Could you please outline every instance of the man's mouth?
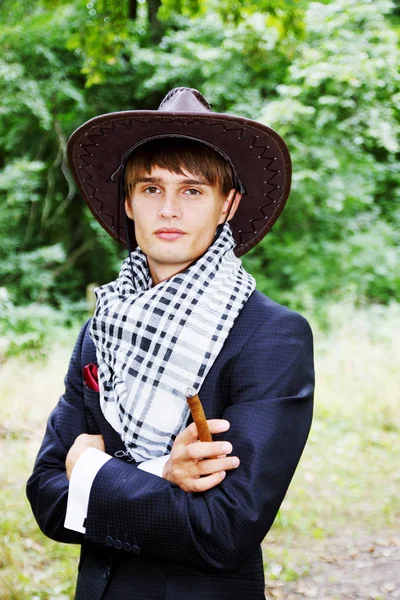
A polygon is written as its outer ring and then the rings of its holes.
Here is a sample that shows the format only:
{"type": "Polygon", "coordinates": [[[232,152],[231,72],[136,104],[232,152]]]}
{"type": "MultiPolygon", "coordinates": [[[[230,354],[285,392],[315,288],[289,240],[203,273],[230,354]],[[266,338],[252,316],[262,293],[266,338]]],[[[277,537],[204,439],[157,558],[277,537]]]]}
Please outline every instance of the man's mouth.
{"type": "Polygon", "coordinates": [[[155,234],[156,236],[161,239],[171,241],[181,238],[185,233],[185,232],[177,228],[161,228],[157,230],[156,229],[155,234]]]}

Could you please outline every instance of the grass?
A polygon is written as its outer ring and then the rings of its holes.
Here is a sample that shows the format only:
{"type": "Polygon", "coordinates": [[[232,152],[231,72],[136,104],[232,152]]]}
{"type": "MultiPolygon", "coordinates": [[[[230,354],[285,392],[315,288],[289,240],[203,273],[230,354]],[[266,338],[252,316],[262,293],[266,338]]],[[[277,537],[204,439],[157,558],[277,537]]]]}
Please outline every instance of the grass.
{"type": "Polygon", "coordinates": [[[398,528],[400,514],[398,500],[400,474],[398,465],[400,417],[400,393],[398,363],[400,352],[400,338],[394,333],[400,329],[400,305],[383,308],[376,306],[358,310],[342,304],[331,308],[329,312],[330,332],[321,334],[315,327],[316,381],[315,412],[311,433],[301,461],[275,523],[263,545],[267,579],[290,581],[307,573],[315,557],[312,550],[332,538],[343,536],[351,540],[360,532],[375,533],[388,528],[398,528]]]}
{"type": "Polygon", "coordinates": [[[69,342],[62,347],[58,347],[51,353],[47,362],[32,363],[14,359],[1,366],[0,417],[0,449],[3,459],[0,463],[0,502],[2,509],[0,516],[0,536],[2,540],[0,547],[0,599],[5,600],[66,600],[73,597],[77,568],[78,547],[56,544],[44,536],[38,530],[25,495],[25,484],[30,472],[44,432],[47,417],[62,391],[63,379],[74,337],[71,331],[69,342]]]}
{"type": "MultiPolygon", "coordinates": [[[[378,532],[383,528],[398,528],[399,514],[398,500],[399,474],[398,468],[400,416],[399,406],[398,359],[400,355],[400,338],[394,333],[400,330],[400,306],[366,308],[357,310],[350,306],[333,306],[329,312],[330,332],[321,332],[315,326],[316,365],[317,379],[315,416],[311,434],[300,464],[278,517],[263,545],[267,580],[290,581],[308,573],[313,554],[309,550],[339,535],[347,535],[349,540],[360,531],[378,532]]],[[[56,345],[47,362],[26,362],[13,359],[1,366],[0,415],[0,450],[4,459],[0,462],[0,535],[3,542],[0,547],[0,599],[5,600],[65,600],[73,598],[76,575],[78,548],[54,543],[44,537],[36,526],[26,499],[24,488],[43,434],[46,419],[62,390],[62,383],[75,333],[69,334],[69,342],[56,345]]]]}

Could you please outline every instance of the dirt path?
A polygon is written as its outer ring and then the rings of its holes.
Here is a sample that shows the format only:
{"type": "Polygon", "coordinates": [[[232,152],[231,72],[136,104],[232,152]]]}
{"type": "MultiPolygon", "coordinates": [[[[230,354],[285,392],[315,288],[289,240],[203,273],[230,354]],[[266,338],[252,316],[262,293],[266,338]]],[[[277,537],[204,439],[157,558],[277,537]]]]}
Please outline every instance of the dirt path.
{"type": "MultiPolygon", "coordinates": [[[[266,599],[285,600],[296,600],[312,598],[318,600],[389,600],[400,597],[400,531],[387,531],[374,536],[358,533],[356,537],[346,536],[329,539],[322,543],[307,556],[310,567],[307,575],[295,581],[287,583],[279,581],[267,581],[266,592],[266,599]]],[[[303,548],[302,552],[306,555],[307,549],[303,548]]]]}

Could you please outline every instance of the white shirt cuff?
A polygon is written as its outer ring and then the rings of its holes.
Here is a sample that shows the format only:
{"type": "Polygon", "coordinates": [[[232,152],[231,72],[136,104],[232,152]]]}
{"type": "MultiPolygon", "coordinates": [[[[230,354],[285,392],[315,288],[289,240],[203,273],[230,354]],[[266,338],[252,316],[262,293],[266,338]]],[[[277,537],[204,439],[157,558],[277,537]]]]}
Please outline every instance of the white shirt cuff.
{"type": "MultiPolygon", "coordinates": [[[[70,480],[66,514],[64,527],[81,533],[86,533],[85,522],[87,515],[90,494],[93,482],[100,468],[113,457],[95,448],[88,448],[82,454],[74,466],[70,480]]],[[[140,463],[137,468],[157,476],[162,477],[163,469],[170,455],[168,454],[163,456],[140,463]]]]}
{"type": "Polygon", "coordinates": [[[142,463],[138,464],[138,468],[145,471],[153,474],[157,476],[162,477],[163,469],[171,454],[166,455],[142,462],[142,463]]]}
{"type": "Polygon", "coordinates": [[[64,527],[81,533],[86,533],[85,521],[87,514],[90,493],[93,482],[99,470],[106,462],[113,458],[106,453],[94,448],[88,448],[82,454],[77,461],[73,469],[69,485],[69,489],[66,514],[64,527]]]}

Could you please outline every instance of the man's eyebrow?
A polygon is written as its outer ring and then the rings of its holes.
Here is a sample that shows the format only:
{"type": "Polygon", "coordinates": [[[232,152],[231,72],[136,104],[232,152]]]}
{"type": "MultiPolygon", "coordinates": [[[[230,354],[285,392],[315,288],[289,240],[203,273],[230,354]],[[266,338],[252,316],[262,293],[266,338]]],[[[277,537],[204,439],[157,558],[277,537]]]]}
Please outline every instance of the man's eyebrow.
{"type": "Polygon", "coordinates": [[[140,177],[136,179],[135,178],[135,183],[160,183],[163,181],[162,178],[151,177],[149,176],[147,177],[140,177]]]}
{"type": "Polygon", "coordinates": [[[191,185],[209,185],[211,184],[204,179],[202,180],[190,179],[185,179],[181,182],[183,183],[191,185]]]}
{"type": "MultiPolygon", "coordinates": [[[[162,183],[164,182],[163,178],[159,177],[156,177],[147,176],[143,177],[139,177],[139,178],[135,180],[135,183],[162,183]]],[[[204,179],[202,180],[198,179],[194,179],[186,178],[182,180],[179,182],[185,184],[190,185],[211,185],[204,179]]]]}

